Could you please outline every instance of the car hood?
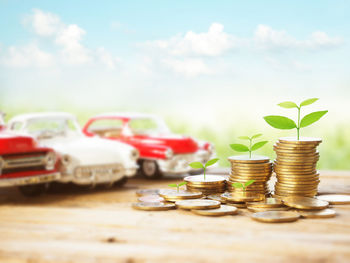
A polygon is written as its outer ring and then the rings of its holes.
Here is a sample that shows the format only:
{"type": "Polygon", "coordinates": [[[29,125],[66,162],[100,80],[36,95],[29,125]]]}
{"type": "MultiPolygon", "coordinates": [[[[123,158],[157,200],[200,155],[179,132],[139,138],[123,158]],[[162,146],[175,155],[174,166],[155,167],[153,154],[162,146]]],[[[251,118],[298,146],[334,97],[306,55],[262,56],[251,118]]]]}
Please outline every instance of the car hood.
{"type": "Polygon", "coordinates": [[[151,145],[163,146],[169,148],[173,149],[172,150],[175,154],[192,153],[197,151],[198,150],[198,146],[196,141],[190,137],[186,136],[178,135],[173,135],[169,134],[171,135],[163,135],[141,136],[135,136],[134,138],[139,144],[153,146],[151,145]]]}
{"type": "Polygon", "coordinates": [[[125,144],[102,139],[96,138],[90,138],[82,136],[77,137],[66,137],[41,140],[40,143],[43,145],[51,147],[61,154],[66,154],[73,158],[79,165],[97,165],[102,164],[121,163],[130,162],[130,152],[132,151],[133,147],[125,144]]]}
{"type": "Polygon", "coordinates": [[[5,154],[28,152],[33,151],[36,145],[34,138],[27,136],[18,135],[7,131],[3,131],[1,132],[0,133],[0,153],[5,154]]]}

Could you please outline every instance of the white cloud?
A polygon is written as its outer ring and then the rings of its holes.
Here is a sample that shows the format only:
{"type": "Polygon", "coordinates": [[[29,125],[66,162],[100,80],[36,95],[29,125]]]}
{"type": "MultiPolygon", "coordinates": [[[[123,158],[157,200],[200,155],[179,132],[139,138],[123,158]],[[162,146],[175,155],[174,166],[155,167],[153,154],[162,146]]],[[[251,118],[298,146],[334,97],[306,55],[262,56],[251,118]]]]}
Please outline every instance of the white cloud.
{"type": "Polygon", "coordinates": [[[158,48],[167,52],[171,55],[178,56],[190,56],[194,55],[201,56],[217,56],[221,55],[230,49],[234,47],[236,43],[236,39],[231,35],[225,32],[224,31],[224,25],[217,23],[213,23],[209,28],[208,32],[200,33],[196,33],[192,31],[188,31],[184,36],[178,35],[171,38],[167,40],[159,40],[147,42],[147,45],[158,48]]]}
{"type": "Polygon", "coordinates": [[[338,45],[342,43],[342,39],[337,37],[332,38],[328,36],[325,32],[319,31],[313,32],[309,38],[305,40],[298,40],[290,35],[284,30],[275,30],[270,27],[266,25],[258,25],[254,35],[254,40],[258,48],[275,49],[286,49],[297,48],[312,49],[333,47],[338,45]]]}
{"type": "Polygon", "coordinates": [[[62,25],[62,23],[57,15],[48,12],[44,12],[38,9],[33,9],[33,14],[25,16],[24,21],[24,22],[32,27],[35,33],[41,36],[51,36],[55,34],[62,25]]]}
{"type": "Polygon", "coordinates": [[[165,66],[169,68],[173,71],[177,73],[182,74],[188,77],[194,77],[203,74],[208,74],[212,73],[211,71],[204,62],[200,59],[187,58],[185,59],[164,59],[162,62],[165,66]]]}
{"type": "Polygon", "coordinates": [[[1,59],[1,64],[11,67],[26,67],[30,66],[41,67],[46,67],[54,65],[54,58],[51,54],[41,50],[34,44],[30,44],[25,46],[19,47],[12,46],[8,48],[6,53],[1,59]]]}
{"type": "Polygon", "coordinates": [[[113,57],[111,53],[106,50],[105,48],[101,47],[97,49],[97,56],[100,62],[107,67],[107,68],[112,70],[116,68],[116,64],[121,61],[120,60],[120,59],[116,57],[113,57]]]}

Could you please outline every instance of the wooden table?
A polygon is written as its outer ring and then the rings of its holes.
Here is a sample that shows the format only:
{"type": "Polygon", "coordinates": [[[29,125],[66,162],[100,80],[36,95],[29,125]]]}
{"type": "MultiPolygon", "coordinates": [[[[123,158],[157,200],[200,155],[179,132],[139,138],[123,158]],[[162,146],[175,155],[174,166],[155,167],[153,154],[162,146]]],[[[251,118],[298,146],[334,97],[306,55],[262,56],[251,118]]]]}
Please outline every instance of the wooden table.
{"type": "MultiPolygon", "coordinates": [[[[168,178],[158,181],[149,181],[142,179],[131,179],[124,188],[86,190],[69,187],[54,189],[46,195],[35,198],[23,198],[14,188],[2,189],[0,197],[1,208],[0,213],[0,262],[163,262],[299,262],[350,262],[350,205],[335,206],[337,217],[328,219],[302,219],[294,223],[274,224],[259,223],[249,219],[249,211],[241,210],[239,215],[213,218],[194,215],[187,211],[179,210],[160,212],[146,212],[133,210],[129,204],[136,200],[135,190],[142,188],[166,187],[170,183],[179,179],[168,178]]],[[[350,193],[350,172],[322,172],[321,177],[320,193],[350,193]]]]}

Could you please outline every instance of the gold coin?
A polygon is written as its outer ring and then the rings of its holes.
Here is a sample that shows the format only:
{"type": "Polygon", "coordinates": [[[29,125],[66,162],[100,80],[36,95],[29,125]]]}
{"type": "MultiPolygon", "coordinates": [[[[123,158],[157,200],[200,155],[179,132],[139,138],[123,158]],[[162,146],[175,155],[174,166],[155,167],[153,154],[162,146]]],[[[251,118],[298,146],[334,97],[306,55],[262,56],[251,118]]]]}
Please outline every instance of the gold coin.
{"type": "Polygon", "coordinates": [[[247,206],[251,207],[262,208],[264,208],[280,207],[284,206],[281,200],[274,198],[267,198],[262,201],[254,202],[249,202],[248,201],[247,206]]]}
{"type": "Polygon", "coordinates": [[[184,181],[191,184],[201,184],[199,185],[206,184],[220,184],[225,183],[225,177],[216,175],[206,175],[206,177],[204,180],[204,175],[197,175],[193,176],[188,176],[184,178],[184,181]]]}
{"type": "Polygon", "coordinates": [[[278,181],[275,185],[275,187],[290,189],[313,189],[317,188],[318,184],[310,185],[293,185],[278,183],[278,181]]]}
{"type": "Polygon", "coordinates": [[[278,150],[275,152],[279,153],[276,155],[280,157],[291,158],[308,158],[319,157],[320,155],[318,151],[313,152],[309,153],[310,152],[304,152],[300,153],[292,151],[290,153],[282,152],[284,151],[278,152],[278,150]]]}
{"type": "Polygon", "coordinates": [[[161,189],[139,189],[141,190],[137,190],[136,193],[137,196],[152,195],[158,195],[160,190],[161,189]]]}
{"type": "Polygon", "coordinates": [[[218,216],[233,215],[238,213],[238,211],[237,207],[234,206],[222,205],[218,208],[202,210],[192,210],[192,212],[199,215],[210,216],[218,216]]]}
{"type": "Polygon", "coordinates": [[[261,211],[263,212],[259,212],[252,214],[251,218],[254,220],[261,222],[273,223],[292,222],[298,220],[300,216],[298,213],[291,211],[261,211]]]}
{"type": "Polygon", "coordinates": [[[302,171],[304,170],[299,171],[291,170],[293,171],[284,170],[280,170],[282,169],[275,167],[277,168],[273,171],[277,174],[280,175],[292,175],[290,174],[295,175],[311,175],[316,174],[319,172],[315,169],[316,170],[306,171],[302,171]]]}
{"type": "Polygon", "coordinates": [[[270,162],[262,163],[231,163],[231,168],[240,168],[245,169],[243,168],[258,169],[263,169],[263,168],[267,169],[271,167],[272,167],[272,162],[268,161],[270,162]]]}
{"type": "Polygon", "coordinates": [[[267,157],[263,156],[254,156],[250,157],[247,155],[241,155],[239,156],[234,156],[228,157],[228,159],[230,162],[237,163],[249,163],[247,164],[254,163],[265,163],[270,161],[271,160],[267,157]]]}
{"type": "Polygon", "coordinates": [[[311,195],[314,196],[317,194],[317,190],[293,190],[279,189],[277,186],[275,189],[275,193],[279,195],[280,194],[296,195],[303,196],[305,194],[311,195]]]}
{"type": "Polygon", "coordinates": [[[168,189],[164,189],[159,192],[159,195],[168,201],[175,201],[181,199],[194,199],[202,197],[202,193],[200,192],[193,192],[180,190],[180,191],[168,189]]]}
{"type": "Polygon", "coordinates": [[[205,198],[218,201],[222,203],[226,203],[226,200],[221,197],[221,194],[213,194],[209,195],[205,198]]]}
{"type": "Polygon", "coordinates": [[[215,200],[201,199],[193,199],[191,200],[180,200],[175,202],[176,207],[184,209],[194,210],[197,209],[208,209],[219,208],[221,203],[220,202],[215,200]]]}
{"type": "Polygon", "coordinates": [[[330,209],[324,209],[322,210],[316,210],[302,211],[298,211],[301,216],[305,218],[331,218],[336,216],[336,212],[334,210],[330,209]]]}
{"type": "Polygon", "coordinates": [[[243,202],[260,201],[262,200],[266,197],[262,194],[261,194],[253,192],[245,192],[241,193],[225,193],[221,195],[226,201],[233,202],[243,202]]]}
{"type": "Polygon", "coordinates": [[[269,211],[287,211],[291,209],[291,208],[286,206],[278,207],[268,207],[262,208],[247,206],[247,209],[252,212],[256,212],[269,211]]]}
{"type": "Polygon", "coordinates": [[[147,202],[145,203],[154,202],[163,202],[165,201],[163,197],[161,197],[158,195],[145,195],[138,198],[139,203],[140,202],[147,202]]]}
{"type": "Polygon", "coordinates": [[[274,145],[276,146],[273,146],[273,150],[275,151],[277,155],[282,154],[294,155],[299,156],[315,154],[317,153],[317,149],[315,148],[306,149],[290,148],[278,146],[274,145]]]}
{"type": "Polygon", "coordinates": [[[140,202],[138,203],[133,203],[132,206],[133,208],[138,210],[153,211],[163,211],[173,209],[175,208],[175,204],[171,203],[167,203],[157,202],[159,203],[151,202],[140,202]]]}
{"type": "Polygon", "coordinates": [[[231,202],[227,202],[226,205],[233,206],[237,208],[246,208],[246,203],[240,203],[236,202],[236,203],[231,202]]]}
{"type": "Polygon", "coordinates": [[[325,201],[319,200],[315,198],[303,197],[294,196],[290,196],[290,197],[283,198],[282,200],[285,205],[299,209],[304,209],[308,210],[317,209],[323,209],[328,207],[329,203],[325,201]]]}
{"type": "Polygon", "coordinates": [[[308,144],[312,144],[317,145],[321,143],[322,141],[322,139],[320,138],[302,137],[299,138],[299,139],[292,137],[281,137],[283,138],[279,138],[279,142],[290,144],[294,144],[298,145],[303,144],[301,145],[308,144]]]}
{"type": "Polygon", "coordinates": [[[272,168],[272,162],[271,165],[265,166],[241,166],[235,165],[231,166],[232,171],[233,170],[242,171],[270,171],[272,168]]]}
{"type": "Polygon", "coordinates": [[[332,194],[328,194],[330,195],[320,195],[316,197],[319,200],[326,201],[330,204],[336,205],[345,204],[350,204],[350,195],[332,194]]]}

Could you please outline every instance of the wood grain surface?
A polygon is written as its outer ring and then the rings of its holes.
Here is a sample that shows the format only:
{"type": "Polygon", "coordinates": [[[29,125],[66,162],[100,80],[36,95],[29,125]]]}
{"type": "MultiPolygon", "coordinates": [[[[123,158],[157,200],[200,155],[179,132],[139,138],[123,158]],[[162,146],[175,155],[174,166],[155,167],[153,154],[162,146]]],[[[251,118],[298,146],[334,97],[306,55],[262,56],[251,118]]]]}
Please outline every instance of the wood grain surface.
{"type": "MultiPolygon", "coordinates": [[[[170,177],[157,181],[152,181],[141,179],[132,179],[122,188],[112,188],[82,189],[67,185],[56,185],[45,195],[34,198],[24,198],[13,188],[0,189],[0,262],[152,262],[350,262],[350,205],[334,206],[338,216],[328,219],[301,219],[294,223],[272,224],[255,222],[249,218],[249,212],[241,208],[238,215],[221,217],[208,217],[195,215],[190,212],[181,210],[154,212],[137,211],[131,208],[131,203],[136,201],[135,190],[145,188],[166,188],[169,183],[179,181],[179,178],[170,177]]],[[[350,194],[350,172],[321,172],[321,184],[319,188],[321,193],[341,193],[350,194]]],[[[218,173],[227,173],[223,169],[218,173]]]]}

